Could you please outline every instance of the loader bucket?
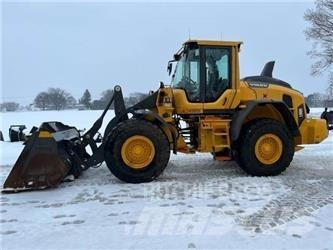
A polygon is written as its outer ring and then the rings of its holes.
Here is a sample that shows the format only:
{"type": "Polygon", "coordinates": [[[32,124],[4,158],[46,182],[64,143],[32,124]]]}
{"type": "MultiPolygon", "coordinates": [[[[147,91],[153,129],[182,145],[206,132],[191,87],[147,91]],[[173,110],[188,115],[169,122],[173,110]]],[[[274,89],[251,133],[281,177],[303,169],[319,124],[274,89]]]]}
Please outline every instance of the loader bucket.
{"type": "Polygon", "coordinates": [[[39,129],[31,135],[25,143],[25,146],[4,184],[4,192],[14,192],[27,190],[42,189],[49,187],[55,187],[68,175],[75,164],[68,150],[68,144],[73,140],[79,140],[79,135],[73,132],[77,131],[72,128],[57,122],[50,123],[43,123],[39,129]]]}

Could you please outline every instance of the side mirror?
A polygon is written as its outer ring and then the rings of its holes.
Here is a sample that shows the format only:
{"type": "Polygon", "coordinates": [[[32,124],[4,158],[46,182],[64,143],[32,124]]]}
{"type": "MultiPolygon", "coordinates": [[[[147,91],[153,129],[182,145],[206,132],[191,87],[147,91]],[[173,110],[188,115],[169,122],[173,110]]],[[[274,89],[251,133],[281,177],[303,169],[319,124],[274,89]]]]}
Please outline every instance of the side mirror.
{"type": "Polygon", "coordinates": [[[181,56],[178,54],[174,54],[174,60],[176,61],[180,60],[181,56]]]}
{"type": "Polygon", "coordinates": [[[170,75],[172,71],[173,66],[171,61],[169,61],[167,68],[168,74],[170,75]]]}

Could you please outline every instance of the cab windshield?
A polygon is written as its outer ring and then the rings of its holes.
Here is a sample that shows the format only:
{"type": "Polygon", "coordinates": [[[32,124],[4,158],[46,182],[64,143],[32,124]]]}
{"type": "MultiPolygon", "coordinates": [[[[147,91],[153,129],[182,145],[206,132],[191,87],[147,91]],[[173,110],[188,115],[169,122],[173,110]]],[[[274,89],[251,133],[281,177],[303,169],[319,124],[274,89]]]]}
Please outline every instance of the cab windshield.
{"type": "Polygon", "coordinates": [[[199,82],[200,62],[199,49],[188,49],[182,53],[180,58],[177,63],[174,73],[172,77],[172,81],[171,83],[173,88],[184,89],[187,95],[188,100],[192,102],[200,102],[200,87],[199,82]]]}

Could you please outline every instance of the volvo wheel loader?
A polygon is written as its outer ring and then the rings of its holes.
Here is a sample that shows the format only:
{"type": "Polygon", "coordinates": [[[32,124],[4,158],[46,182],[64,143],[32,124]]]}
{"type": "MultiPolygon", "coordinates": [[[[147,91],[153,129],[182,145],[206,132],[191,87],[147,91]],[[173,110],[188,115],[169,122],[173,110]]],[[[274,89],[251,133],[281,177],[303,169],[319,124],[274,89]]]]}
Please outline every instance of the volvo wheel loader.
{"type": "Polygon", "coordinates": [[[272,76],[274,62],[267,63],[260,75],[246,77],[240,80],[239,63],[240,42],[191,40],[184,43],[182,47],[168,64],[168,69],[172,76],[171,85],[160,84],[159,89],[142,101],[131,107],[125,107],[120,85],[114,88],[114,94],[101,116],[87,132],[81,135],[78,129],[56,122],[45,122],[29,138],[25,143],[25,147],[4,184],[4,190],[15,191],[46,188],[56,186],[68,176],[78,177],[83,170],[101,165],[104,161],[112,173],[122,181],[133,183],[149,182],[158,177],[168,165],[170,151],[191,154],[197,152],[210,152],[216,160],[235,160],[244,171],[253,176],[271,176],[278,175],[290,165],[295,151],[302,149],[301,145],[319,143],[328,136],[326,120],[308,118],[309,109],[301,92],[296,90],[289,84],[272,76]],[[97,135],[105,115],[113,102],[115,116],[108,124],[102,137],[97,135]],[[176,64],[175,71],[171,69],[176,64]]]}

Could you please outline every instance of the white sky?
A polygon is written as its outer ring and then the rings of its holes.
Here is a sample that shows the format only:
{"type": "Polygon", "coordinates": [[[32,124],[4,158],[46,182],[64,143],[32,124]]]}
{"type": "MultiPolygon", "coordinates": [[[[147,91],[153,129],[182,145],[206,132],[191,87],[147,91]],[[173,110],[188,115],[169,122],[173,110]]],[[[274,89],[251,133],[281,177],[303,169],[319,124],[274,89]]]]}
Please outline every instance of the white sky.
{"type": "Polygon", "coordinates": [[[22,1],[14,3],[8,1],[2,3],[2,47],[2,64],[1,93],[2,101],[17,101],[23,104],[28,104],[32,102],[37,93],[50,87],[59,87],[68,91],[76,98],[80,97],[86,88],[90,90],[94,98],[99,98],[101,92],[118,84],[122,85],[125,94],[136,91],[147,92],[158,88],[160,81],[169,82],[166,66],[167,62],[189,36],[189,30],[192,38],[211,39],[221,39],[221,33],[224,40],[240,40],[244,42],[241,54],[241,77],[258,74],[267,61],[276,60],[274,76],[291,83],[293,87],[307,94],[317,91],[324,92],[327,86],[326,76],[313,77],[309,74],[312,61],[305,53],[311,48],[311,42],[305,40],[304,31],[307,24],[303,18],[305,10],[314,6],[311,1],[303,1],[267,3],[263,1],[222,2],[214,1],[207,3],[198,1],[178,3],[174,1],[167,3],[143,3],[104,1],[79,1],[51,3],[47,1],[22,1]]]}

